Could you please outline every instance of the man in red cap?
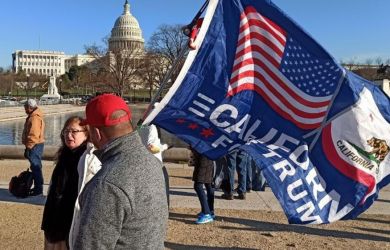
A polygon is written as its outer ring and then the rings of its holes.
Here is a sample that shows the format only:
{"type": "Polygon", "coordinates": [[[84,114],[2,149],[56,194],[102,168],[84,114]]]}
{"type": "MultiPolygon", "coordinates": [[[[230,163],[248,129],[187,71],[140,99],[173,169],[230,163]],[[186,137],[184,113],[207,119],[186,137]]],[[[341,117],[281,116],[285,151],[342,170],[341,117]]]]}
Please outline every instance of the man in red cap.
{"type": "Polygon", "coordinates": [[[131,121],[131,111],[122,98],[111,94],[104,94],[93,99],[86,105],[86,119],[83,124],[89,124],[89,131],[91,140],[98,149],[96,154],[102,163],[102,168],[85,187],[79,197],[80,209],[80,221],[77,236],[71,244],[71,249],[163,249],[168,217],[168,211],[164,180],[162,170],[162,163],[147,150],[142,143],[137,131],[133,131],[131,121]]]}

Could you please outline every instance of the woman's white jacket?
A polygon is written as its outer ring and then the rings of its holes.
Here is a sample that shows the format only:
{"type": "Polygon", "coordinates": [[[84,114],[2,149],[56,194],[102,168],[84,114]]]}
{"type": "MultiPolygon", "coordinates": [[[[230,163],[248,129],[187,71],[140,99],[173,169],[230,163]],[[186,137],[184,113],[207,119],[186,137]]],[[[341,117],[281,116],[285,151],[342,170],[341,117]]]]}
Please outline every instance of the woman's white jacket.
{"type": "MultiPolygon", "coordinates": [[[[78,172],[79,176],[78,187],[78,197],[82,191],[84,187],[101,168],[101,163],[95,154],[93,153],[96,149],[92,143],[88,143],[87,148],[83,155],[80,158],[78,165],[78,172]]],[[[73,241],[78,233],[79,226],[80,220],[80,209],[79,200],[77,197],[75,204],[74,212],[73,217],[72,223],[69,235],[69,243],[70,249],[73,249],[73,241]]]]}

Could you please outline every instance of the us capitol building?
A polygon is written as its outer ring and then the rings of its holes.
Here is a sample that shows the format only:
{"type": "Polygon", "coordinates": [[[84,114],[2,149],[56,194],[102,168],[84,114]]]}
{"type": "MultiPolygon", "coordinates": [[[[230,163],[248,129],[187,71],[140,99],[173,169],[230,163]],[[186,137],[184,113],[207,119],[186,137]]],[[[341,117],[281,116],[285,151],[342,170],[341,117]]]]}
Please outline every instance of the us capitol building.
{"type": "MultiPolygon", "coordinates": [[[[14,72],[24,71],[27,75],[31,73],[50,76],[59,76],[69,71],[72,66],[79,66],[93,62],[96,59],[90,55],[81,54],[73,55],[67,55],[63,52],[59,51],[29,50],[16,50],[12,55],[13,62],[12,65],[14,72]]],[[[127,0],[126,0],[124,6],[123,14],[116,19],[114,26],[111,31],[111,35],[108,41],[109,43],[108,51],[131,51],[144,52],[144,40],[142,36],[142,31],[136,18],[130,13],[130,5],[127,0]]]]}

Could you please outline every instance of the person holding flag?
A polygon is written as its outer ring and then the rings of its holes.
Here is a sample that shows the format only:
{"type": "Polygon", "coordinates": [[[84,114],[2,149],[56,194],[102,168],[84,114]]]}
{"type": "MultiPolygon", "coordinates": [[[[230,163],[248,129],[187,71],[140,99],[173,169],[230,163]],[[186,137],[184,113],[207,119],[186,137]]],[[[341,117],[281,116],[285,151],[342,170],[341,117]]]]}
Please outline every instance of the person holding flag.
{"type": "Polygon", "coordinates": [[[200,153],[211,159],[216,159],[236,149],[245,150],[253,159],[264,175],[270,187],[280,202],[290,223],[302,224],[311,223],[329,223],[337,220],[355,218],[369,207],[378,196],[379,190],[390,182],[390,156],[386,151],[380,154],[374,141],[381,141],[383,149],[390,147],[390,100],[377,86],[345,69],[320,45],[285,13],[269,0],[209,0],[203,22],[196,38],[197,49],[190,51],[179,75],[167,94],[145,120],[145,124],[152,122],[184,140],[200,153]]]}

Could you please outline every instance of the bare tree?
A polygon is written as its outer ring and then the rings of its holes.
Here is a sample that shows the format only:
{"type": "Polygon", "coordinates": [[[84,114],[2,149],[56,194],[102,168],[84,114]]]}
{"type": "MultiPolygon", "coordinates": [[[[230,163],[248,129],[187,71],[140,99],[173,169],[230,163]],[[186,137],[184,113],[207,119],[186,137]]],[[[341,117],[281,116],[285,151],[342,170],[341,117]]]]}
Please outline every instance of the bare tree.
{"type": "Polygon", "coordinates": [[[137,51],[121,50],[108,51],[108,49],[94,44],[90,46],[85,46],[86,52],[91,55],[94,56],[97,69],[99,73],[100,80],[114,92],[122,96],[139,82],[139,76],[138,74],[140,62],[142,60],[143,56],[142,52],[137,51]]]}
{"type": "Polygon", "coordinates": [[[163,25],[159,26],[157,30],[152,35],[148,43],[147,50],[149,55],[154,54],[153,60],[158,60],[161,62],[160,67],[161,67],[160,72],[166,73],[169,69],[173,67],[174,65],[177,66],[173,71],[169,82],[172,83],[179,73],[182,66],[185,60],[185,56],[181,58],[178,56],[187,51],[188,37],[183,34],[182,29],[182,25],[177,24],[175,25],[163,25]]]}
{"type": "Polygon", "coordinates": [[[169,69],[169,65],[167,61],[164,57],[159,54],[148,52],[145,56],[140,69],[140,75],[147,88],[149,89],[149,98],[152,99],[153,95],[153,91],[161,87],[162,82],[169,69]]]}
{"type": "Polygon", "coordinates": [[[168,61],[169,65],[172,65],[182,51],[182,50],[186,48],[188,40],[188,37],[183,34],[182,29],[182,25],[177,24],[175,25],[167,25],[165,24],[158,27],[157,31],[153,33],[148,43],[147,50],[151,52],[159,54],[165,57],[168,61]]]}
{"type": "Polygon", "coordinates": [[[374,61],[372,58],[368,58],[365,60],[365,64],[370,66],[371,65],[372,65],[374,61]]]}
{"type": "Polygon", "coordinates": [[[375,58],[375,62],[378,66],[379,65],[383,64],[383,59],[382,58],[378,56],[379,57],[375,58]]]}
{"type": "Polygon", "coordinates": [[[0,91],[6,95],[11,94],[13,90],[14,86],[14,74],[8,73],[6,73],[2,72],[1,74],[0,72],[0,91]]]}
{"type": "Polygon", "coordinates": [[[94,84],[96,80],[94,76],[95,76],[93,70],[89,67],[85,65],[81,65],[83,66],[77,66],[73,68],[70,69],[68,74],[72,73],[74,74],[72,77],[73,83],[73,87],[75,87],[79,90],[81,88],[83,94],[87,94],[88,90],[87,92],[88,87],[93,87],[94,84]]]}
{"type": "Polygon", "coordinates": [[[375,80],[377,75],[377,69],[370,67],[363,67],[365,68],[360,68],[353,71],[355,73],[368,80],[375,80]]]}
{"type": "Polygon", "coordinates": [[[20,88],[26,92],[26,97],[28,98],[32,96],[33,94],[36,95],[36,90],[41,91],[46,85],[44,84],[48,82],[47,76],[43,75],[35,74],[36,73],[27,74],[23,71],[19,71],[14,77],[16,87],[20,88]]]}

